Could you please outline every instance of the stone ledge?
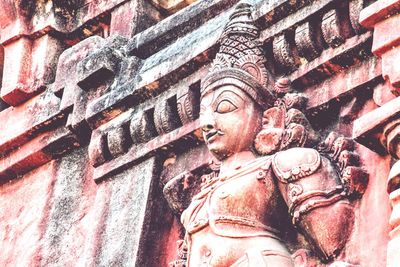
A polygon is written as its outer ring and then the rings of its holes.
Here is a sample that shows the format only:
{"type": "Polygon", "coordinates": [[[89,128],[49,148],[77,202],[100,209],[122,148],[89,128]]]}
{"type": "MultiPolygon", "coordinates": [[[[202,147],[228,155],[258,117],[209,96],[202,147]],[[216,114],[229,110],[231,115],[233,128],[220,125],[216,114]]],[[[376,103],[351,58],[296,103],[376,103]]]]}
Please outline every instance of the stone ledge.
{"type": "Polygon", "coordinates": [[[372,57],[361,63],[343,71],[329,79],[326,80],[320,84],[307,88],[304,92],[308,99],[307,109],[312,110],[324,105],[333,99],[339,99],[343,96],[349,94],[358,88],[363,87],[372,82],[378,79],[382,79],[381,65],[380,60],[374,57],[372,57]]]}
{"type": "Polygon", "coordinates": [[[44,164],[55,158],[60,156],[75,147],[79,146],[73,133],[66,128],[62,127],[50,132],[43,133],[17,149],[4,156],[0,160],[0,181],[6,181],[12,179],[44,164]]]}
{"type": "Polygon", "coordinates": [[[370,29],[371,29],[375,26],[374,25],[383,20],[387,18],[391,15],[399,12],[400,10],[400,1],[396,0],[380,0],[373,3],[361,11],[359,19],[361,25],[370,29]]]}
{"type": "Polygon", "coordinates": [[[163,20],[155,25],[136,35],[130,40],[127,46],[128,54],[136,56],[142,59],[146,58],[156,53],[162,49],[167,45],[173,42],[178,38],[197,28],[204,23],[220,14],[223,11],[231,7],[239,1],[235,0],[204,0],[202,1],[198,1],[189,6],[177,13],[163,20]]]}
{"type": "Polygon", "coordinates": [[[50,90],[48,90],[21,105],[17,107],[10,107],[0,112],[0,121],[2,122],[0,125],[0,155],[5,153],[10,150],[27,142],[38,134],[64,118],[66,114],[59,110],[61,100],[55,96],[50,90]]]}

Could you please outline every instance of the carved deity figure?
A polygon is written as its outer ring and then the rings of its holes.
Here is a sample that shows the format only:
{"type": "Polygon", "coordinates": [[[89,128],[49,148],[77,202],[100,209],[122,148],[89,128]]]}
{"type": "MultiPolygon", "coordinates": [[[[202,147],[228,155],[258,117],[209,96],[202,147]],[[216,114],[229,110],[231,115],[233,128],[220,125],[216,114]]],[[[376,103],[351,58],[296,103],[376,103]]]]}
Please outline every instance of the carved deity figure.
{"type": "Polygon", "coordinates": [[[220,163],[218,170],[203,176],[200,192],[195,195],[180,218],[187,234],[183,245],[186,251],[180,261],[175,262],[175,266],[295,266],[292,253],[283,239],[283,234],[288,225],[293,224],[293,228],[302,234],[322,261],[328,262],[339,256],[353,228],[354,214],[352,201],[363,193],[367,176],[358,165],[358,159],[350,140],[333,133],[325,141],[320,143],[318,134],[314,132],[302,111],[306,99],[298,94],[290,93],[288,80],[282,79],[275,83],[265,66],[263,51],[258,40],[259,32],[251,17],[251,5],[241,3],[237,6],[220,39],[220,49],[209,73],[201,82],[201,96],[200,120],[205,142],[210,151],[220,163]]]}

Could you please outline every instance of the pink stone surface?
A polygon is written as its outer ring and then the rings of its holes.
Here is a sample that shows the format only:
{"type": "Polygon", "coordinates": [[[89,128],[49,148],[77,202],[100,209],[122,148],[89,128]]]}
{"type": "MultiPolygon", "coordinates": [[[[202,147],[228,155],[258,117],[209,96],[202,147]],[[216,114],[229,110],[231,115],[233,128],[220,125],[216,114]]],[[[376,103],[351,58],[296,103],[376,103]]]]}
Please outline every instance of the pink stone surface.
{"type": "Polygon", "coordinates": [[[1,96],[4,101],[11,105],[16,105],[22,102],[31,96],[35,90],[31,88],[30,71],[31,62],[32,42],[27,38],[22,38],[17,41],[5,46],[4,51],[5,56],[4,61],[4,76],[1,89],[1,96]]]}
{"type": "Polygon", "coordinates": [[[372,52],[377,55],[380,56],[387,51],[389,51],[394,48],[400,44],[400,31],[397,27],[400,21],[400,14],[398,15],[394,15],[384,20],[377,23],[374,27],[374,37],[373,41],[372,52]]]}
{"type": "Polygon", "coordinates": [[[390,205],[388,201],[382,201],[388,198],[386,187],[387,174],[390,168],[390,157],[383,158],[369,154],[365,156],[368,152],[367,148],[360,146],[358,150],[362,158],[362,161],[365,166],[375,166],[370,171],[370,179],[368,188],[359,204],[359,209],[356,215],[358,223],[355,227],[355,233],[348,245],[346,253],[351,261],[360,260],[361,266],[371,267],[378,266],[385,266],[386,262],[386,245],[389,239],[389,225],[387,225],[390,215],[390,205]],[[360,244],[362,244],[362,248],[360,251],[360,244]],[[378,236],[381,238],[376,238],[378,236]]]}
{"type": "Polygon", "coordinates": [[[398,47],[394,47],[390,50],[382,55],[382,74],[389,79],[390,82],[394,87],[399,88],[400,86],[400,72],[397,63],[400,59],[400,46],[396,46],[398,47]]]}
{"type": "MultiPolygon", "coordinates": [[[[398,25],[400,17],[399,13],[400,3],[398,0],[379,0],[363,10],[360,15],[360,23],[365,26],[374,29],[374,34],[372,48],[373,53],[382,58],[382,75],[391,85],[387,86],[394,95],[399,96],[398,89],[400,85],[400,70],[397,63],[400,59],[400,50],[399,46],[400,34],[398,25]]],[[[367,114],[364,117],[364,125],[358,124],[354,131],[359,131],[361,126],[367,129],[366,124],[371,123],[376,127],[370,127],[371,131],[369,133],[363,132],[376,142],[378,138],[389,153],[396,159],[398,159],[399,144],[396,139],[400,138],[396,120],[394,118],[398,111],[398,104],[393,105],[398,99],[396,98],[384,104],[380,109],[383,114],[379,116],[376,110],[371,112],[374,116],[367,114]],[[377,120],[373,118],[379,118],[380,123],[376,124],[377,120]],[[386,112],[381,108],[386,106],[386,112]],[[371,138],[374,134],[376,136],[371,138]]],[[[399,182],[397,177],[398,171],[398,162],[393,165],[388,177],[387,191],[390,193],[391,207],[392,209],[388,226],[391,231],[387,245],[387,266],[397,266],[400,259],[397,253],[393,252],[399,249],[398,228],[400,224],[397,218],[398,216],[399,203],[395,195],[398,190],[399,182]]]]}
{"type": "Polygon", "coordinates": [[[47,217],[49,212],[49,205],[53,190],[53,186],[55,181],[55,163],[49,163],[24,176],[23,178],[1,185],[0,192],[0,248],[1,250],[0,265],[5,266],[31,266],[38,265],[41,258],[40,241],[43,237],[45,229],[47,217]]]}
{"type": "Polygon", "coordinates": [[[361,24],[365,27],[373,28],[375,26],[374,25],[388,17],[390,17],[390,14],[399,10],[400,10],[400,2],[397,0],[378,0],[373,3],[369,6],[363,9],[360,14],[360,18],[359,19],[361,24]]]}

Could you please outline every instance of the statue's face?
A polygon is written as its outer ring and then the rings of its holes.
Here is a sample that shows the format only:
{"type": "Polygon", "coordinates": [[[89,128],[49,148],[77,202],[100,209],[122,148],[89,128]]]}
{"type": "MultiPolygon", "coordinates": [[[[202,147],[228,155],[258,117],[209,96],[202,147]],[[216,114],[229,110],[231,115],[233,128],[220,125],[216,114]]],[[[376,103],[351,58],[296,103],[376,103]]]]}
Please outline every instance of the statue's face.
{"type": "Polygon", "coordinates": [[[204,139],[210,151],[217,159],[222,160],[238,152],[249,150],[252,148],[255,137],[260,130],[261,124],[262,112],[258,106],[247,94],[237,87],[230,85],[226,85],[208,93],[203,97],[201,101],[200,120],[204,139]]]}

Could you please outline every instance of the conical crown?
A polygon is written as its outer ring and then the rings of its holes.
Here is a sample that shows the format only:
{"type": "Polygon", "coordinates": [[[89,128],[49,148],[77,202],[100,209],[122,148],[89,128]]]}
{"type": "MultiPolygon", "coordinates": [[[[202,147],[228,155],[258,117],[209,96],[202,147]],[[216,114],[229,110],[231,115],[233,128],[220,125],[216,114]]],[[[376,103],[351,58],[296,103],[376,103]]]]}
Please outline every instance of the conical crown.
{"type": "Polygon", "coordinates": [[[276,99],[272,94],[272,78],[265,66],[265,59],[259,38],[259,31],[255,24],[251,14],[251,5],[246,3],[239,3],[236,7],[227,24],[219,41],[220,47],[209,73],[202,82],[202,95],[208,92],[224,85],[233,85],[243,90],[259,104],[263,107],[271,106],[276,99]]]}

